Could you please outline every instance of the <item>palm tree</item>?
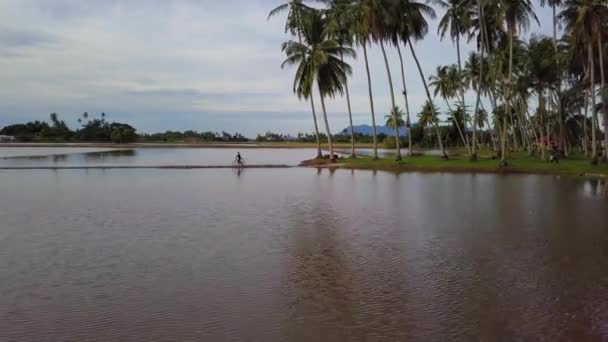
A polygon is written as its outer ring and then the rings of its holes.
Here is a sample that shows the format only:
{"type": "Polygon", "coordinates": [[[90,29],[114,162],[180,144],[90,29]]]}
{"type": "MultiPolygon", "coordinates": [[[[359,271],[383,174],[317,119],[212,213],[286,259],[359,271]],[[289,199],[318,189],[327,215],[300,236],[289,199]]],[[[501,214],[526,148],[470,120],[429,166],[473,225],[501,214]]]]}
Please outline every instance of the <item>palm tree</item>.
{"type": "Polygon", "coordinates": [[[546,128],[547,114],[545,108],[545,92],[555,84],[559,77],[558,72],[554,66],[554,59],[551,39],[540,36],[531,36],[528,46],[527,74],[529,78],[530,87],[535,90],[538,98],[539,106],[538,129],[541,140],[540,149],[541,147],[541,158],[544,159],[545,155],[545,149],[541,138],[546,135],[546,128]]]}
{"type": "MultiPolygon", "coordinates": [[[[438,119],[437,116],[438,110],[432,102],[427,100],[423,106],[421,111],[418,115],[418,124],[425,128],[431,126],[437,126],[438,119]]],[[[441,145],[442,141],[441,135],[439,130],[436,130],[437,140],[441,145]]]]}
{"type": "MultiPolygon", "coordinates": [[[[548,5],[552,7],[552,13],[553,35],[554,47],[556,60],[555,66],[559,68],[560,66],[558,51],[557,26],[558,23],[557,10],[556,11],[557,6],[561,6],[564,0],[540,0],[540,5],[543,6],[548,5]]],[[[563,128],[564,124],[562,120],[562,107],[557,107],[560,119],[559,123],[560,125],[560,146],[563,146],[564,142],[564,132],[563,128]]],[[[561,90],[561,83],[558,90],[558,96],[560,96],[561,90]]],[[[561,82],[561,77],[559,81],[561,82]]]]}
{"type": "Polygon", "coordinates": [[[283,47],[287,57],[282,65],[297,65],[297,69],[294,84],[294,89],[303,88],[302,94],[308,94],[312,99],[312,92],[313,84],[316,83],[320,98],[323,111],[323,115],[329,147],[331,160],[335,160],[331,131],[329,125],[325,103],[325,98],[344,93],[344,85],[352,71],[350,66],[342,61],[341,56],[354,57],[354,51],[350,48],[340,46],[337,42],[329,37],[326,28],[326,19],[320,11],[309,11],[301,20],[301,32],[303,43],[292,41],[286,42],[283,47]]]}
{"type": "MultiPolygon", "coordinates": [[[[293,35],[297,35],[299,43],[302,43],[301,30],[301,21],[306,12],[311,10],[311,8],[305,5],[302,0],[288,0],[288,2],[278,6],[269,13],[268,19],[285,11],[288,11],[285,27],[285,32],[289,32],[293,35]]],[[[317,159],[322,157],[320,138],[313,97],[301,93],[297,95],[301,98],[310,99],[316,137],[317,149],[317,159]]],[[[296,91],[295,87],[293,91],[296,91]]]]}
{"type": "MultiPolygon", "coordinates": [[[[509,107],[511,104],[511,99],[513,87],[513,44],[514,38],[518,31],[525,30],[530,26],[530,17],[534,18],[536,22],[540,24],[533,10],[531,0],[501,0],[501,4],[504,12],[504,19],[506,24],[509,43],[509,67],[507,83],[507,90],[505,100],[509,107]]],[[[501,140],[501,164],[506,166],[506,140],[507,118],[506,114],[503,118],[503,132],[501,140]]],[[[509,109],[509,115],[513,112],[509,109]]]]}
{"type": "MultiPolygon", "coordinates": [[[[471,5],[471,1],[467,0],[439,0],[438,3],[440,7],[446,10],[444,15],[439,22],[438,32],[442,41],[448,31],[451,39],[456,45],[458,71],[461,75],[463,74],[460,45],[460,37],[468,34],[471,23],[474,13],[471,5]]],[[[460,89],[460,101],[466,117],[465,88],[464,82],[462,82],[460,89]]],[[[465,144],[471,155],[471,150],[468,143],[468,139],[466,135],[466,119],[464,120],[465,144]]]]}
{"type": "MultiPolygon", "coordinates": [[[[372,37],[379,43],[383,56],[388,79],[391,103],[391,109],[397,108],[396,107],[392,77],[384,43],[385,40],[391,40],[391,33],[396,31],[400,18],[396,18],[395,12],[393,6],[388,5],[393,5],[401,1],[386,2],[382,3],[379,0],[374,8],[378,12],[373,14],[373,18],[386,18],[383,20],[379,20],[373,27],[372,37]]],[[[394,122],[392,126],[395,130],[396,141],[399,141],[399,133],[397,121],[397,117],[393,118],[394,122]]],[[[396,160],[398,161],[402,159],[399,142],[396,146],[396,160]]],[[[392,110],[393,114],[397,113],[393,110],[392,110]]]]}
{"type": "MultiPolygon", "coordinates": [[[[596,108],[595,77],[594,45],[597,41],[599,50],[598,55],[602,57],[602,36],[601,38],[602,27],[608,14],[608,8],[605,0],[564,0],[564,9],[559,16],[561,20],[565,22],[566,30],[578,41],[585,42],[587,46],[588,60],[587,68],[592,106],[592,164],[598,164],[598,156],[596,132],[599,122],[596,108]]],[[[598,61],[603,69],[603,61],[598,61]]],[[[605,119],[607,115],[605,111],[605,119]]]]}
{"type": "Polygon", "coordinates": [[[288,0],[287,2],[278,6],[269,12],[268,19],[281,13],[288,11],[287,17],[285,25],[285,32],[288,32],[295,36],[296,35],[300,35],[301,21],[306,11],[312,10],[312,9],[304,4],[305,0],[288,0]]]}
{"type": "MultiPolygon", "coordinates": [[[[409,4],[407,1],[395,1],[391,10],[387,15],[391,27],[388,33],[388,38],[396,48],[398,53],[400,64],[401,76],[403,89],[402,93],[404,96],[405,110],[406,118],[405,127],[409,130],[411,126],[410,112],[406,82],[405,70],[402,51],[401,50],[401,43],[406,43],[407,40],[402,37],[401,33],[408,32],[408,24],[402,17],[402,13],[405,13],[409,4]]],[[[413,154],[413,150],[412,135],[408,133],[408,152],[411,157],[413,154]]]]}
{"type": "Polygon", "coordinates": [[[389,114],[385,115],[385,119],[386,121],[385,125],[390,128],[395,128],[395,121],[397,124],[396,128],[404,127],[406,126],[406,122],[403,118],[404,115],[402,110],[398,107],[395,107],[389,114]],[[393,119],[397,118],[397,120],[393,119]]]}
{"type": "MultiPolygon", "coordinates": [[[[435,88],[434,94],[435,98],[437,95],[441,96],[444,100],[448,109],[448,111],[452,117],[453,122],[458,131],[464,146],[466,146],[469,153],[471,152],[469,148],[468,142],[461,128],[458,120],[454,116],[455,112],[452,108],[448,100],[456,96],[460,89],[462,89],[461,83],[461,76],[456,66],[438,66],[436,70],[436,75],[431,75],[429,85],[435,88]]],[[[463,115],[463,123],[466,119],[466,115],[463,115]]],[[[456,108],[463,108],[460,104],[456,108]]],[[[462,109],[464,114],[464,109],[462,109]]]]}
{"type": "Polygon", "coordinates": [[[368,85],[368,90],[372,123],[373,153],[373,158],[378,159],[378,151],[375,115],[372,87],[367,48],[372,32],[372,25],[376,19],[374,17],[375,8],[377,7],[376,0],[356,0],[348,7],[349,15],[351,19],[351,30],[357,44],[362,47],[364,55],[368,85]]]}
{"type": "MultiPolygon", "coordinates": [[[[349,4],[349,0],[330,0],[330,7],[327,11],[328,21],[328,30],[341,47],[351,47],[353,43],[353,36],[351,30],[350,31],[351,26],[348,8],[349,4]]],[[[351,107],[350,94],[348,86],[348,81],[344,85],[346,97],[347,107],[349,118],[351,141],[351,157],[356,158],[355,145],[355,140],[351,107]]],[[[340,56],[342,61],[344,56],[340,56]]]]}
{"type": "MultiPolygon", "coordinates": [[[[424,16],[434,19],[436,15],[432,7],[414,0],[401,0],[402,4],[399,7],[401,19],[404,23],[400,28],[399,35],[404,44],[409,45],[410,49],[420,75],[425,91],[429,105],[428,109],[435,112],[435,107],[432,103],[432,98],[422,69],[411,40],[416,41],[422,39],[428,32],[428,23],[424,16]]],[[[440,136],[438,120],[432,120],[437,132],[439,146],[441,150],[442,158],[449,159],[440,136]]],[[[437,117],[436,113],[432,116],[437,117]]]]}
{"type": "MultiPolygon", "coordinates": [[[[482,0],[477,0],[477,16],[478,38],[477,47],[479,52],[479,56],[478,60],[473,52],[470,54],[469,63],[469,71],[477,70],[478,78],[472,77],[471,79],[473,84],[477,82],[476,93],[476,97],[475,106],[473,112],[473,122],[477,122],[477,116],[479,112],[479,107],[481,102],[482,86],[484,79],[484,55],[486,48],[485,22],[483,19],[483,9],[482,0]]],[[[477,125],[473,124],[472,131],[472,143],[470,161],[477,161],[477,147],[476,142],[477,125]]],[[[470,26],[474,27],[475,26],[472,22],[470,26]]]]}

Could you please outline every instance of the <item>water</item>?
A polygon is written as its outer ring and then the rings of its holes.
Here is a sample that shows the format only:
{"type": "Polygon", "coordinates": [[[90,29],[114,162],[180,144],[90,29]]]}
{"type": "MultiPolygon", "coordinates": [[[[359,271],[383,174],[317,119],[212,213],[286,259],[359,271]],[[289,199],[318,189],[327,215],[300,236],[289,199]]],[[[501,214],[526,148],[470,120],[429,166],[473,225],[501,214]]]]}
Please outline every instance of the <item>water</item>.
{"type": "Polygon", "coordinates": [[[208,148],[152,148],[130,149],[114,149],[62,148],[0,148],[0,167],[26,167],[105,166],[172,166],[195,165],[231,165],[237,152],[241,152],[246,164],[254,165],[267,164],[278,165],[276,164],[297,165],[302,161],[316,157],[316,149],[274,149],[252,148],[220,148],[216,149],[208,148]]]}
{"type": "MultiPolygon", "coordinates": [[[[437,149],[413,149],[413,153],[418,155],[433,156],[441,156],[442,154],[441,150],[437,149]]],[[[383,158],[393,158],[396,154],[395,149],[390,149],[378,148],[378,157],[383,158]]],[[[373,148],[356,148],[356,154],[362,156],[369,157],[373,157],[373,148]]],[[[339,152],[347,155],[352,151],[349,149],[340,148],[338,150],[339,152]]],[[[409,151],[407,147],[402,147],[401,152],[403,156],[409,155],[409,151]]],[[[446,149],[446,153],[449,155],[454,155],[455,151],[450,149],[446,149]]]]}
{"type": "Polygon", "coordinates": [[[79,153],[91,153],[106,152],[117,151],[120,149],[106,148],[100,148],[88,147],[84,148],[74,147],[10,147],[0,146],[0,161],[5,158],[22,157],[38,157],[54,155],[81,154],[79,153]]]}
{"type": "Polygon", "coordinates": [[[294,169],[196,170],[62,170],[0,171],[0,341],[81,341],[85,340],[186,341],[300,341],[589,340],[608,339],[608,201],[602,194],[602,181],[547,176],[392,173],[339,170],[294,169]]]}

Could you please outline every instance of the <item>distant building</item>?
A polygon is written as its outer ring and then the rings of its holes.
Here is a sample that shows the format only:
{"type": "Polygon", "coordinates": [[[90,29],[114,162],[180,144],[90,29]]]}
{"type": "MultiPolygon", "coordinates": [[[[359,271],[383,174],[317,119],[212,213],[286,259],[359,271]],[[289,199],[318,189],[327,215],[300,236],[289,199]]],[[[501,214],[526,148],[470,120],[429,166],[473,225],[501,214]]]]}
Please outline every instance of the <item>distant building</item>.
{"type": "Polygon", "coordinates": [[[15,142],[16,142],[16,138],[13,136],[4,135],[0,135],[0,143],[15,142]]]}

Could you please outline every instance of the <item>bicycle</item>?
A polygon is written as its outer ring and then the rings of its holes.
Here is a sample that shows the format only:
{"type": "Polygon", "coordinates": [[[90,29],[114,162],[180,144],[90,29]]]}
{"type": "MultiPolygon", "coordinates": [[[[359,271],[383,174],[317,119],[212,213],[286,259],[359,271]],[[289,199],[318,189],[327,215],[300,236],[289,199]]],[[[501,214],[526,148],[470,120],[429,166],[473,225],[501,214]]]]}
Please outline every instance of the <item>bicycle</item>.
{"type": "Polygon", "coordinates": [[[243,157],[241,160],[238,160],[238,158],[235,158],[232,162],[232,167],[235,168],[241,168],[245,166],[243,157]]]}

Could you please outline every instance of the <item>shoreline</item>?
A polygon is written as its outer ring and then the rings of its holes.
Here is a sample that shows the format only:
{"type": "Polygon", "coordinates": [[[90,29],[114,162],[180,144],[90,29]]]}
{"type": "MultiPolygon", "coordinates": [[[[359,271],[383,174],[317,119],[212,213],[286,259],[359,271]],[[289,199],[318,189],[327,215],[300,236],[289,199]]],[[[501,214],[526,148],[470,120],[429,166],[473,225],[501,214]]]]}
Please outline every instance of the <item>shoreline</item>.
{"type": "Polygon", "coordinates": [[[240,167],[237,167],[229,165],[139,165],[141,166],[133,165],[122,165],[124,166],[117,165],[113,166],[111,165],[105,166],[101,165],[97,166],[28,166],[0,167],[0,171],[19,170],[93,170],[100,169],[98,170],[120,169],[232,169],[236,170],[245,169],[268,169],[272,168],[276,169],[292,168],[297,167],[283,164],[261,164],[259,165],[244,165],[240,167]]]}
{"type": "MultiPolygon", "coordinates": [[[[220,142],[216,143],[212,142],[206,143],[165,143],[161,142],[141,143],[119,144],[100,142],[101,143],[75,142],[58,143],[46,142],[37,143],[33,142],[25,142],[23,143],[0,143],[0,148],[4,147],[17,148],[34,148],[38,147],[53,148],[100,148],[123,149],[148,148],[153,148],[158,149],[163,148],[172,149],[176,148],[207,149],[214,148],[235,149],[239,148],[250,149],[303,149],[316,148],[316,144],[312,143],[287,142],[267,143],[258,143],[254,142],[240,143],[224,143],[220,142]]],[[[369,147],[366,144],[356,147],[364,149],[369,147]]],[[[328,146],[322,145],[322,150],[327,150],[328,146]]],[[[342,149],[342,145],[335,145],[342,149]]]]}
{"type": "Polygon", "coordinates": [[[333,163],[328,160],[313,159],[304,161],[299,166],[313,168],[382,171],[396,173],[409,172],[432,173],[506,174],[571,176],[593,178],[608,178],[608,165],[593,166],[589,165],[578,165],[582,161],[563,161],[559,164],[551,164],[537,160],[537,166],[515,166],[500,167],[496,165],[499,161],[488,159],[479,161],[474,163],[467,160],[453,158],[449,160],[442,160],[436,157],[409,157],[399,162],[385,157],[377,160],[359,157],[355,159],[348,158],[340,159],[333,163]],[[578,163],[573,167],[572,162],[578,163]]]}

